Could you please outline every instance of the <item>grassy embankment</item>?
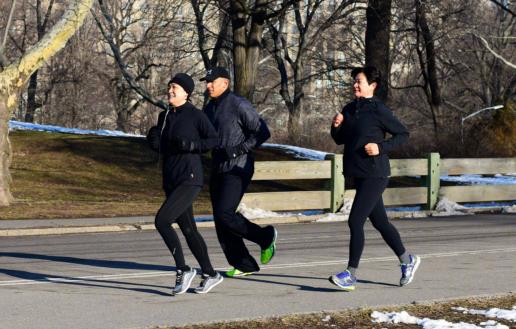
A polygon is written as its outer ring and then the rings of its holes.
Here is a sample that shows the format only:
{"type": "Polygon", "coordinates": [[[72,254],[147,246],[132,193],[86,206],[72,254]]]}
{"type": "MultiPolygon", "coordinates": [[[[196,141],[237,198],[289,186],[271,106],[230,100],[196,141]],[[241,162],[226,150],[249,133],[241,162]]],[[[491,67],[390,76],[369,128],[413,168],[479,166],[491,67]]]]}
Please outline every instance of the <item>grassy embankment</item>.
{"type": "Polygon", "coordinates": [[[493,308],[497,308],[511,310],[516,304],[516,294],[512,293],[508,295],[492,297],[460,299],[451,301],[408,305],[402,306],[375,308],[365,308],[354,310],[347,310],[339,312],[323,312],[299,315],[293,315],[255,320],[182,326],[167,328],[196,329],[320,329],[330,328],[335,329],[378,329],[382,328],[393,329],[416,329],[422,327],[414,324],[396,324],[372,323],[371,313],[376,310],[382,312],[397,312],[406,311],[411,315],[420,318],[427,318],[435,320],[443,319],[456,324],[462,322],[478,325],[489,320],[494,320],[511,328],[515,328],[514,322],[501,319],[491,319],[481,315],[463,314],[452,309],[452,307],[463,307],[471,309],[487,310],[493,308]]]}
{"type": "MultiPolygon", "coordinates": [[[[0,208],[0,219],[47,218],[71,218],[154,215],[163,200],[163,193],[161,187],[161,172],[157,163],[157,154],[149,149],[145,140],[141,138],[122,138],[26,131],[14,131],[10,136],[14,151],[11,171],[13,178],[12,191],[17,201],[11,206],[0,208]]],[[[254,182],[248,191],[298,189],[323,189],[327,183],[319,181],[299,181],[283,183],[271,182],[254,182]]],[[[195,213],[200,214],[211,213],[208,190],[206,185],[194,205],[195,213]]],[[[257,152],[257,160],[289,160],[292,158],[279,151],[262,149],[257,152]]],[[[209,174],[209,159],[205,158],[206,177],[209,174]]]]}

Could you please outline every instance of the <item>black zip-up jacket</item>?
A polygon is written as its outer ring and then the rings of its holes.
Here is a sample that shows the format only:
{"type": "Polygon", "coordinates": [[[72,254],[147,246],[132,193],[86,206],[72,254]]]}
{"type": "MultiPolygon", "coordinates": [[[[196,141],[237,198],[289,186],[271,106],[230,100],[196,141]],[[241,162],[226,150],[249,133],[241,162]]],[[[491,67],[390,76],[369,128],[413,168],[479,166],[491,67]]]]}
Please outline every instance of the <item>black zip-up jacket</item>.
{"type": "Polygon", "coordinates": [[[160,153],[163,158],[163,188],[167,191],[181,184],[199,186],[203,186],[203,169],[200,154],[216,147],[218,143],[218,138],[217,133],[205,114],[190,103],[188,102],[177,108],[171,107],[166,111],[161,112],[158,117],[158,122],[157,126],[152,128],[147,137],[152,148],[160,153]]]}
{"type": "Polygon", "coordinates": [[[337,144],[344,144],[344,175],[348,177],[386,177],[390,176],[390,168],[389,159],[387,153],[391,150],[407,141],[409,136],[407,128],[397,119],[389,108],[384,105],[382,101],[375,97],[370,98],[361,98],[349,103],[343,108],[342,112],[344,119],[343,123],[337,128],[331,127],[331,135],[337,144]],[[379,147],[379,155],[375,156],[369,156],[365,151],[365,145],[369,143],[376,143],[379,147]],[[391,138],[385,139],[387,133],[392,134],[391,138]]]}
{"type": "Polygon", "coordinates": [[[249,172],[254,171],[254,158],[252,152],[253,149],[258,147],[270,137],[270,133],[266,124],[260,117],[249,101],[243,97],[236,95],[228,89],[216,99],[212,99],[206,106],[204,111],[217,131],[219,136],[219,144],[218,148],[213,150],[212,164],[215,172],[228,172],[236,168],[249,172]]]}

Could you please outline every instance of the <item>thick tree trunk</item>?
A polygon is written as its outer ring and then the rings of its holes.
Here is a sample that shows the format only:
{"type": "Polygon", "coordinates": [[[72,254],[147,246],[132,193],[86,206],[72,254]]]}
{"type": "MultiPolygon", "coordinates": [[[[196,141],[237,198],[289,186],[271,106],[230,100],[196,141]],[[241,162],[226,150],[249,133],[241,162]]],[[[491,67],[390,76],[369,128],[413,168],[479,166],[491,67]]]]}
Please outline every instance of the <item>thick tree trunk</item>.
{"type": "Polygon", "coordinates": [[[389,62],[390,42],[391,4],[391,0],[370,0],[366,13],[367,21],[367,26],[365,38],[365,54],[366,58],[365,62],[366,66],[375,66],[382,74],[383,80],[379,88],[376,92],[376,96],[386,102],[388,97],[388,85],[390,69],[389,62]]]}
{"type": "Polygon", "coordinates": [[[14,199],[10,191],[11,177],[9,170],[12,154],[8,133],[8,124],[10,113],[16,108],[17,102],[17,97],[14,95],[9,95],[6,90],[0,90],[0,206],[8,206],[14,199]]]}
{"type": "Polygon", "coordinates": [[[249,31],[247,31],[247,21],[248,15],[245,1],[235,0],[231,2],[231,13],[233,33],[234,81],[234,91],[252,102],[253,98],[262,38],[265,20],[266,9],[265,8],[266,0],[256,0],[250,25],[249,31]]]}
{"type": "Polygon", "coordinates": [[[302,124],[301,120],[302,118],[300,110],[294,108],[293,104],[290,104],[289,108],[288,127],[288,134],[289,142],[293,144],[293,145],[297,145],[301,139],[302,135],[302,124]]]}

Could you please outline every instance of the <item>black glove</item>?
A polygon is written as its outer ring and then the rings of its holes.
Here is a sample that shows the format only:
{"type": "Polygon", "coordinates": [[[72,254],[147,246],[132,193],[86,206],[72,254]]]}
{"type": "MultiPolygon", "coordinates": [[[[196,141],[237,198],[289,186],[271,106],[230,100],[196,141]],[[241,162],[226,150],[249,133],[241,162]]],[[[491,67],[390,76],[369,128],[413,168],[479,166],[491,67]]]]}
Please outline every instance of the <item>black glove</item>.
{"type": "Polygon", "coordinates": [[[155,151],[158,151],[160,146],[160,132],[157,126],[152,126],[149,130],[146,137],[147,140],[151,149],[155,151]]]}
{"type": "Polygon", "coordinates": [[[234,159],[246,153],[246,151],[242,144],[234,146],[230,146],[223,148],[222,149],[224,156],[228,159],[234,159]]]}
{"type": "Polygon", "coordinates": [[[174,150],[182,152],[192,152],[196,150],[196,145],[195,141],[188,140],[188,139],[176,136],[172,136],[171,139],[171,146],[174,150]]]}

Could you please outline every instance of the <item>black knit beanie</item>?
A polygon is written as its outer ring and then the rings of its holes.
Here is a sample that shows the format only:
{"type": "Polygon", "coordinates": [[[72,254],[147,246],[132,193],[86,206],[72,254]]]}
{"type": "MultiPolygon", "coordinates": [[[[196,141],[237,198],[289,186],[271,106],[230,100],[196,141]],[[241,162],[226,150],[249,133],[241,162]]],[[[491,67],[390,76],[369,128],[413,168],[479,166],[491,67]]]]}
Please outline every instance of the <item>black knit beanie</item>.
{"type": "Polygon", "coordinates": [[[168,84],[171,85],[169,84],[175,83],[181,86],[189,96],[191,95],[194,90],[195,85],[193,79],[187,74],[183,73],[179,73],[172,77],[168,84]]]}

